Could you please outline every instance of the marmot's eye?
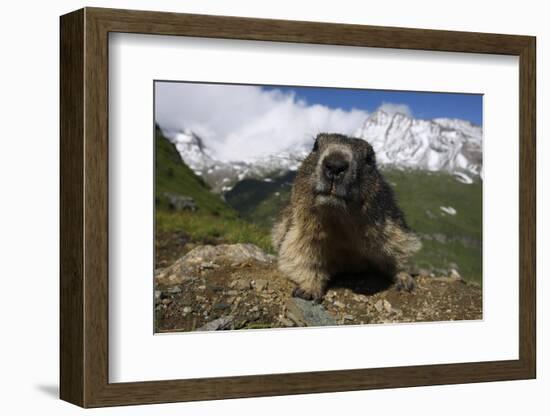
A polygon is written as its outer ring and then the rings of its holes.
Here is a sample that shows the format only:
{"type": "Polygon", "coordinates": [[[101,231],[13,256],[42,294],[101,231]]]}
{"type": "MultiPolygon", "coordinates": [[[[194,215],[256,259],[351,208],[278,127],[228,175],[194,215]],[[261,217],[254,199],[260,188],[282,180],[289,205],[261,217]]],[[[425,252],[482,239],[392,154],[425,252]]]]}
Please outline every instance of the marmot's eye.
{"type": "Polygon", "coordinates": [[[318,149],[318,139],[316,139],[314,143],[314,145],[312,151],[317,151],[318,149]]]}

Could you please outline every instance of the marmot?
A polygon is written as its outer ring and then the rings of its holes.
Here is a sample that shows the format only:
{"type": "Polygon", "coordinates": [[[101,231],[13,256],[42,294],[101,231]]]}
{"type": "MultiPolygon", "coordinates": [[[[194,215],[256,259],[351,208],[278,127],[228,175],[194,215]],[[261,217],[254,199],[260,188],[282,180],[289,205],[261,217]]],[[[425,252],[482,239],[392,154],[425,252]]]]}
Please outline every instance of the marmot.
{"type": "Polygon", "coordinates": [[[355,274],[373,270],[388,276],[393,279],[399,289],[410,291],[414,288],[414,280],[404,269],[406,259],[421,248],[421,243],[406,223],[403,212],[397,205],[392,189],[377,169],[374,150],[367,141],[338,134],[321,133],[317,136],[312,151],[302,163],[293,184],[290,202],[273,228],[272,237],[273,245],[278,251],[278,268],[291,280],[297,284],[292,296],[321,301],[329,280],[345,273],[355,274]]]}

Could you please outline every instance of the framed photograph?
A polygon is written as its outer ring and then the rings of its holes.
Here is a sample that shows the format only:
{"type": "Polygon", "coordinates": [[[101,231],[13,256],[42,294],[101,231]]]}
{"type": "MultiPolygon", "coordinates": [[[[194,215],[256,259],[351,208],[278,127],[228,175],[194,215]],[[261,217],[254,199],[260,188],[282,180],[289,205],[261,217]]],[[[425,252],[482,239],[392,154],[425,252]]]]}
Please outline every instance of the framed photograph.
{"type": "Polygon", "coordinates": [[[85,407],[93,407],[536,378],[535,287],[535,113],[535,37],[90,8],[61,16],[61,268],[60,343],[61,399],[85,407]]]}

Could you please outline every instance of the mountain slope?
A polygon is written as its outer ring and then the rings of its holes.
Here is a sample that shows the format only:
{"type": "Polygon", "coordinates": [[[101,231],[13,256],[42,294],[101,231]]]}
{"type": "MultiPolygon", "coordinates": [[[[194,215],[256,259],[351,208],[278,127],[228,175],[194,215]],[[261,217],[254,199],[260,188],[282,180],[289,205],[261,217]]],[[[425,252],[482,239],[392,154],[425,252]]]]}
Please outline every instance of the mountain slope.
{"type": "Polygon", "coordinates": [[[399,113],[392,115],[388,114],[383,111],[378,111],[369,116],[362,128],[356,132],[356,136],[368,141],[373,145],[377,155],[377,161],[383,165],[391,165],[402,168],[410,168],[434,171],[464,172],[477,176],[481,173],[482,161],[482,132],[481,127],[473,125],[467,121],[441,118],[432,120],[426,120],[414,119],[399,113]]]}
{"type": "Polygon", "coordinates": [[[181,159],[174,145],[165,138],[158,127],[155,132],[155,198],[161,209],[168,209],[165,193],[188,196],[194,199],[201,211],[211,214],[219,215],[224,217],[233,218],[237,217],[238,213],[226,205],[219,196],[211,192],[207,184],[190,169],[186,164],[182,163],[181,159]]]}
{"type": "Polygon", "coordinates": [[[250,242],[270,251],[270,240],[268,231],[241,219],[239,213],[227,204],[219,195],[212,192],[206,183],[181,161],[180,157],[174,145],[164,137],[160,129],[156,129],[155,138],[155,255],[156,267],[162,267],[181,255],[195,244],[241,243],[250,242]],[[196,205],[196,210],[177,210],[171,209],[167,194],[183,197],[191,197],[196,205]]]}
{"type": "MultiPolygon", "coordinates": [[[[444,171],[456,174],[458,179],[465,183],[472,183],[472,177],[482,176],[482,128],[463,120],[440,118],[429,120],[414,119],[399,113],[389,114],[380,110],[371,114],[365,121],[362,127],[355,132],[355,136],[368,141],[372,144],[376,152],[379,165],[403,169],[416,169],[432,171],[444,171]]],[[[221,193],[228,192],[237,183],[245,179],[262,179],[273,180],[297,169],[310,150],[310,144],[298,143],[292,147],[280,152],[253,160],[219,161],[201,138],[188,129],[175,132],[167,132],[166,135],[176,147],[183,161],[209,184],[214,192],[221,193]]]]}

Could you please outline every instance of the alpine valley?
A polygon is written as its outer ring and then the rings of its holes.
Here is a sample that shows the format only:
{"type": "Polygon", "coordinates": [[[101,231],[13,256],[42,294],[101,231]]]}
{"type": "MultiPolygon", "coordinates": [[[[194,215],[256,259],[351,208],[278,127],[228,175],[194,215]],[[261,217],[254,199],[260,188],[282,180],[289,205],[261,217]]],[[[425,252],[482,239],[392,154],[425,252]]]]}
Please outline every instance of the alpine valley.
{"type": "MultiPolygon", "coordinates": [[[[415,119],[399,113],[391,114],[378,110],[370,115],[354,135],[367,141],[375,148],[378,165],[386,167],[453,173],[459,180],[470,184],[474,178],[482,175],[482,128],[464,120],[441,118],[430,120],[415,119]]],[[[278,153],[248,161],[240,160],[220,161],[205,144],[203,139],[190,130],[183,129],[179,131],[164,131],[165,136],[175,145],[182,159],[193,171],[207,182],[215,193],[227,193],[242,179],[260,179],[268,182],[297,170],[302,159],[306,157],[311,148],[302,144],[278,153]]]]}
{"type": "MultiPolygon", "coordinates": [[[[369,142],[375,148],[378,165],[393,189],[410,225],[421,237],[424,247],[414,260],[416,267],[443,274],[454,268],[469,281],[481,282],[482,266],[482,128],[464,120],[441,118],[430,120],[415,119],[400,113],[391,114],[378,110],[368,117],[354,135],[369,142]]],[[[204,139],[188,129],[167,132],[159,126],[156,139],[157,159],[156,175],[157,225],[159,235],[182,238],[201,243],[222,242],[227,243],[252,242],[269,252],[269,231],[275,219],[288,200],[293,179],[300,164],[310,151],[312,143],[296,145],[278,153],[250,160],[220,160],[204,139]],[[167,207],[178,204],[177,197],[184,198],[178,202],[193,209],[177,213],[167,207]],[[183,229],[186,235],[175,234],[183,229]]],[[[171,244],[169,240],[157,244],[171,244]]]]}

